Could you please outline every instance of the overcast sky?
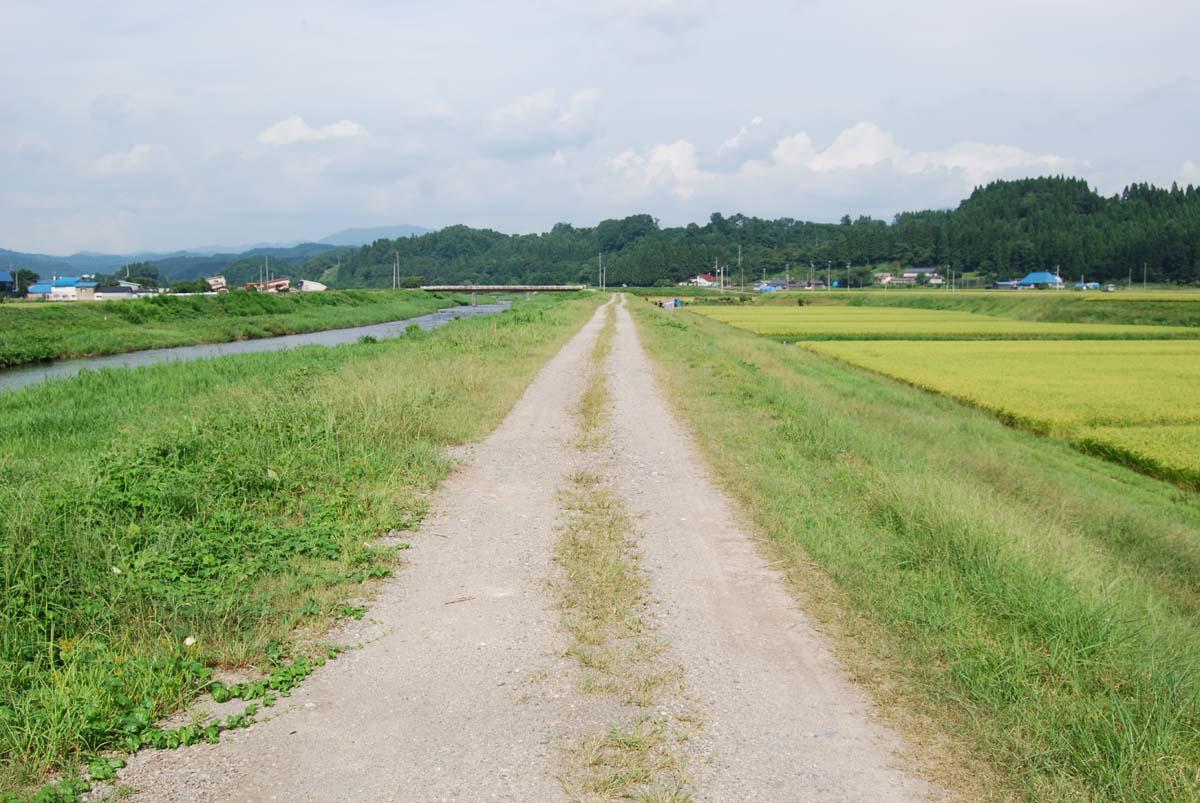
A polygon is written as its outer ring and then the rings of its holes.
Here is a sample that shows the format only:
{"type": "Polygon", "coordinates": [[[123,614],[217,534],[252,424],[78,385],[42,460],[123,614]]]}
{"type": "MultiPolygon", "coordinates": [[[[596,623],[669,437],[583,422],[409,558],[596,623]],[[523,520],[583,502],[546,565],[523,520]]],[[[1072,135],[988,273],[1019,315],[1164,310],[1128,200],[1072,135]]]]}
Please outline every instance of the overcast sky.
{"type": "Polygon", "coordinates": [[[512,232],[543,231],[560,220],[588,226],[604,218],[648,211],[666,225],[705,220],[713,211],[822,220],[955,205],[973,186],[997,177],[1065,173],[1085,177],[1107,194],[1132,181],[1200,183],[1200,5],[1194,0],[796,0],[792,2],[677,0],[430,2],[225,2],[5,0],[0,46],[0,248],[65,254],[78,250],[124,251],[311,239],[351,226],[464,223],[512,232]]]}

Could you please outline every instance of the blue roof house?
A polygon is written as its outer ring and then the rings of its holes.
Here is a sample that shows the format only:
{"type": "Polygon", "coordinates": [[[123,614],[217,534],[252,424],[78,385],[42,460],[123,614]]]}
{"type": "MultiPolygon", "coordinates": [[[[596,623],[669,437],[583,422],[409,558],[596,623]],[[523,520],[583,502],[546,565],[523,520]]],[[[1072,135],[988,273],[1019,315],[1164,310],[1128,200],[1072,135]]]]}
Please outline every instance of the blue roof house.
{"type": "Polygon", "coordinates": [[[1051,287],[1055,288],[1062,287],[1063,283],[1062,279],[1054,274],[1047,272],[1032,272],[1019,281],[1019,285],[1023,287],[1051,287]]]}
{"type": "Polygon", "coordinates": [[[13,295],[15,288],[15,278],[11,272],[4,270],[0,270],[0,295],[13,295]]]}

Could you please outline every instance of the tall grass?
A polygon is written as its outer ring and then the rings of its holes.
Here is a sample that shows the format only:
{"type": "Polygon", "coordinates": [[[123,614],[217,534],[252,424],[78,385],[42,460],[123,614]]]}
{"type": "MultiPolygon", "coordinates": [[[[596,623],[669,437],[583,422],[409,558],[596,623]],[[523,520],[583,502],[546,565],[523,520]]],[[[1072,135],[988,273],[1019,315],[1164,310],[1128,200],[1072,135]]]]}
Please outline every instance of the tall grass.
{"type": "Polygon", "coordinates": [[[939,770],[974,798],[1018,796],[1033,800],[1195,800],[1200,762],[1200,511],[1196,496],[1027,433],[1006,428],[986,414],[826,358],[750,335],[687,312],[668,317],[642,305],[636,312],[641,332],[683,416],[689,421],[720,482],[743,503],[755,527],[807,595],[807,605],[840,639],[841,654],[898,718],[918,723],[911,731],[954,757],[939,770]]]}
{"type": "Polygon", "coordinates": [[[497,316],[459,321],[431,333],[414,333],[394,341],[261,354],[86,374],[0,395],[0,704],[0,790],[29,784],[78,755],[118,745],[210,684],[214,666],[262,666],[303,649],[292,640],[301,623],[326,623],[345,611],[344,598],[364,582],[386,575],[397,559],[394,550],[370,545],[380,531],[410,528],[422,519],[425,495],[449,469],[440,447],[479,438],[496,425],[538,368],[586,318],[593,301],[537,299],[497,316]]]}
{"type": "Polygon", "coordinates": [[[378,323],[422,315],[456,303],[452,297],[413,291],[334,291],[283,296],[250,292],[235,292],[214,296],[155,296],[125,301],[9,304],[0,306],[0,368],[42,360],[116,353],[141,349],[255,338],[378,323]]]}

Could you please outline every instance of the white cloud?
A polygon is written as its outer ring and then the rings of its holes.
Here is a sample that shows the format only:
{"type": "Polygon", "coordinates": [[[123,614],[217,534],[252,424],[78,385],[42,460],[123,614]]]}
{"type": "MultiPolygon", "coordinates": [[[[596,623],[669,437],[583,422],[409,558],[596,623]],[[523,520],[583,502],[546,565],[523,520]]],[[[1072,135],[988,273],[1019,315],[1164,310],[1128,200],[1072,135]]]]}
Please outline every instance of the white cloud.
{"type": "Polygon", "coordinates": [[[851,170],[884,164],[889,165],[906,174],[943,170],[959,173],[972,185],[993,176],[997,176],[1013,170],[1070,170],[1090,166],[1087,161],[1070,159],[1052,154],[1035,154],[1015,146],[968,141],[957,142],[942,150],[930,151],[912,151],[898,145],[893,134],[870,122],[861,122],[842,131],[826,149],[817,151],[808,133],[802,132],[780,139],[772,153],[772,160],[777,167],[800,168],[822,173],[851,170]]]}
{"type": "MultiPolygon", "coordinates": [[[[610,160],[609,169],[624,181],[625,193],[648,195],[664,192],[682,199],[706,199],[723,208],[734,198],[768,197],[779,192],[777,201],[793,197],[801,189],[829,196],[845,193],[873,201],[915,187],[924,192],[936,187],[937,198],[960,196],[977,184],[992,178],[1070,170],[1088,166],[1086,162],[1048,154],[1036,154],[1015,146],[966,141],[958,142],[940,150],[916,151],[903,147],[890,132],[871,122],[861,122],[838,133],[826,148],[818,148],[806,131],[779,138],[764,159],[745,159],[728,169],[721,169],[719,160],[702,161],[695,145],[686,139],[654,146],[642,154],[628,149],[610,160]]],[[[739,148],[748,127],[743,127],[732,143],[728,139],[717,148],[718,155],[739,148]]],[[[920,204],[909,202],[903,208],[918,208],[920,204]]]]}
{"type": "Polygon", "coordinates": [[[545,89],[522,97],[489,113],[487,123],[487,138],[497,154],[513,157],[529,157],[587,143],[596,135],[599,125],[599,92],[595,90],[584,90],[573,93],[565,102],[561,103],[554,89],[545,89]]]}
{"type": "Polygon", "coordinates": [[[756,128],[762,125],[764,119],[760,116],[755,116],[748,125],[743,125],[735,135],[727,139],[718,147],[717,152],[719,155],[727,151],[735,151],[741,148],[742,144],[751,133],[751,128],[756,128]]]}
{"type": "Polygon", "coordinates": [[[284,146],[302,142],[310,142],[334,139],[362,137],[367,135],[367,130],[357,123],[347,120],[343,120],[316,128],[311,127],[298,115],[292,115],[274,124],[258,134],[257,139],[262,144],[273,146],[284,146]]]}
{"type": "Polygon", "coordinates": [[[151,170],[165,158],[166,154],[164,149],[147,143],[135,144],[129,151],[121,151],[109,153],[96,160],[93,167],[97,175],[104,176],[112,176],[147,172],[151,170]]]}
{"type": "Polygon", "coordinates": [[[640,155],[628,149],[610,160],[610,167],[644,188],[666,188],[679,197],[686,198],[694,193],[698,185],[711,179],[712,175],[703,171],[700,167],[695,146],[688,141],[680,140],[673,143],[656,145],[644,155],[640,155]]]}
{"type": "Polygon", "coordinates": [[[1200,179],[1200,166],[1192,160],[1186,160],[1180,170],[1182,178],[1188,181],[1195,179],[1200,179]]]}

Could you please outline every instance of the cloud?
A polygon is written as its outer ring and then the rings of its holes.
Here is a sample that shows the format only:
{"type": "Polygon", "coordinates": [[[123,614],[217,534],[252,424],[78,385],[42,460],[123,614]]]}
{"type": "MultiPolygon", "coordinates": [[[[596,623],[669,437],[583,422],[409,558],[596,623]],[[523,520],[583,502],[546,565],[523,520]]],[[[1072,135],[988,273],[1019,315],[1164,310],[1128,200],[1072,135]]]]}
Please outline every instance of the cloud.
{"type": "Polygon", "coordinates": [[[772,163],[783,168],[798,168],[820,173],[853,170],[887,164],[906,174],[940,170],[959,173],[972,185],[993,176],[997,176],[1013,170],[1068,170],[1091,166],[1086,161],[1070,159],[1052,154],[1035,154],[1015,146],[991,144],[974,141],[961,141],[939,151],[912,151],[899,145],[893,134],[870,122],[861,122],[840,132],[830,145],[821,151],[816,149],[810,136],[804,131],[781,139],[772,152],[772,163]]]}
{"type": "MultiPolygon", "coordinates": [[[[901,146],[894,134],[871,122],[862,122],[840,131],[826,147],[818,147],[806,131],[779,137],[763,158],[745,158],[730,167],[728,159],[704,158],[693,143],[684,139],[654,146],[642,153],[626,149],[609,160],[609,169],[621,184],[617,191],[622,196],[666,203],[669,198],[722,208],[769,208],[779,214],[812,205],[805,195],[821,198],[823,204],[845,203],[848,211],[876,212],[898,202],[892,212],[928,204],[954,203],[973,187],[989,179],[1077,169],[1088,163],[1051,154],[1036,154],[1011,145],[961,141],[939,150],[918,151],[901,146]]],[[[754,121],[718,146],[715,153],[728,155],[742,148],[744,137],[758,125],[754,121]]]]}
{"type": "Polygon", "coordinates": [[[292,115],[274,124],[258,134],[257,139],[260,143],[271,146],[285,146],[302,142],[313,142],[334,139],[351,138],[367,136],[368,132],[360,124],[347,120],[343,120],[316,128],[311,127],[298,115],[292,115]]]}
{"type": "Polygon", "coordinates": [[[686,198],[692,195],[701,183],[711,180],[712,175],[702,170],[699,163],[695,146],[688,141],[680,140],[673,143],[656,145],[644,155],[640,155],[628,149],[609,160],[611,168],[645,189],[664,188],[682,198],[686,198]]]}
{"type": "Polygon", "coordinates": [[[101,176],[115,176],[150,172],[157,166],[161,165],[167,155],[165,149],[146,143],[135,145],[127,151],[119,151],[106,154],[95,161],[94,166],[95,173],[101,176]]]}
{"type": "Polygon", "coordinates": [[[582,90],[574,93],[562,103],[553,89],[545,89],[522,97],[491,112],[487,118],[486,137],[494,154],[512,158],[527,158],[560,150],[565,147],[578,147],[591,141],[598,133],[600,93],[594,90],[582,90]]]}
{"type": "Polygon", "coordinates": [[[727,151],[736,151],[740,149],[747,138],[751,133],[751,129],[760,127],[764,122],[762,116],[755,116],[748,125],[743,125],[734,136],[727,139],[718,147],[717,152],[719,155],[727,151]]]}
{"type": "Polygon", "coordinates": [[[1200,166],[1192,160],[1187,160],[1181,167],[1180,172],[1182,178],[1188,181],[1195,179],[1200,179],[1200,166]]]}

